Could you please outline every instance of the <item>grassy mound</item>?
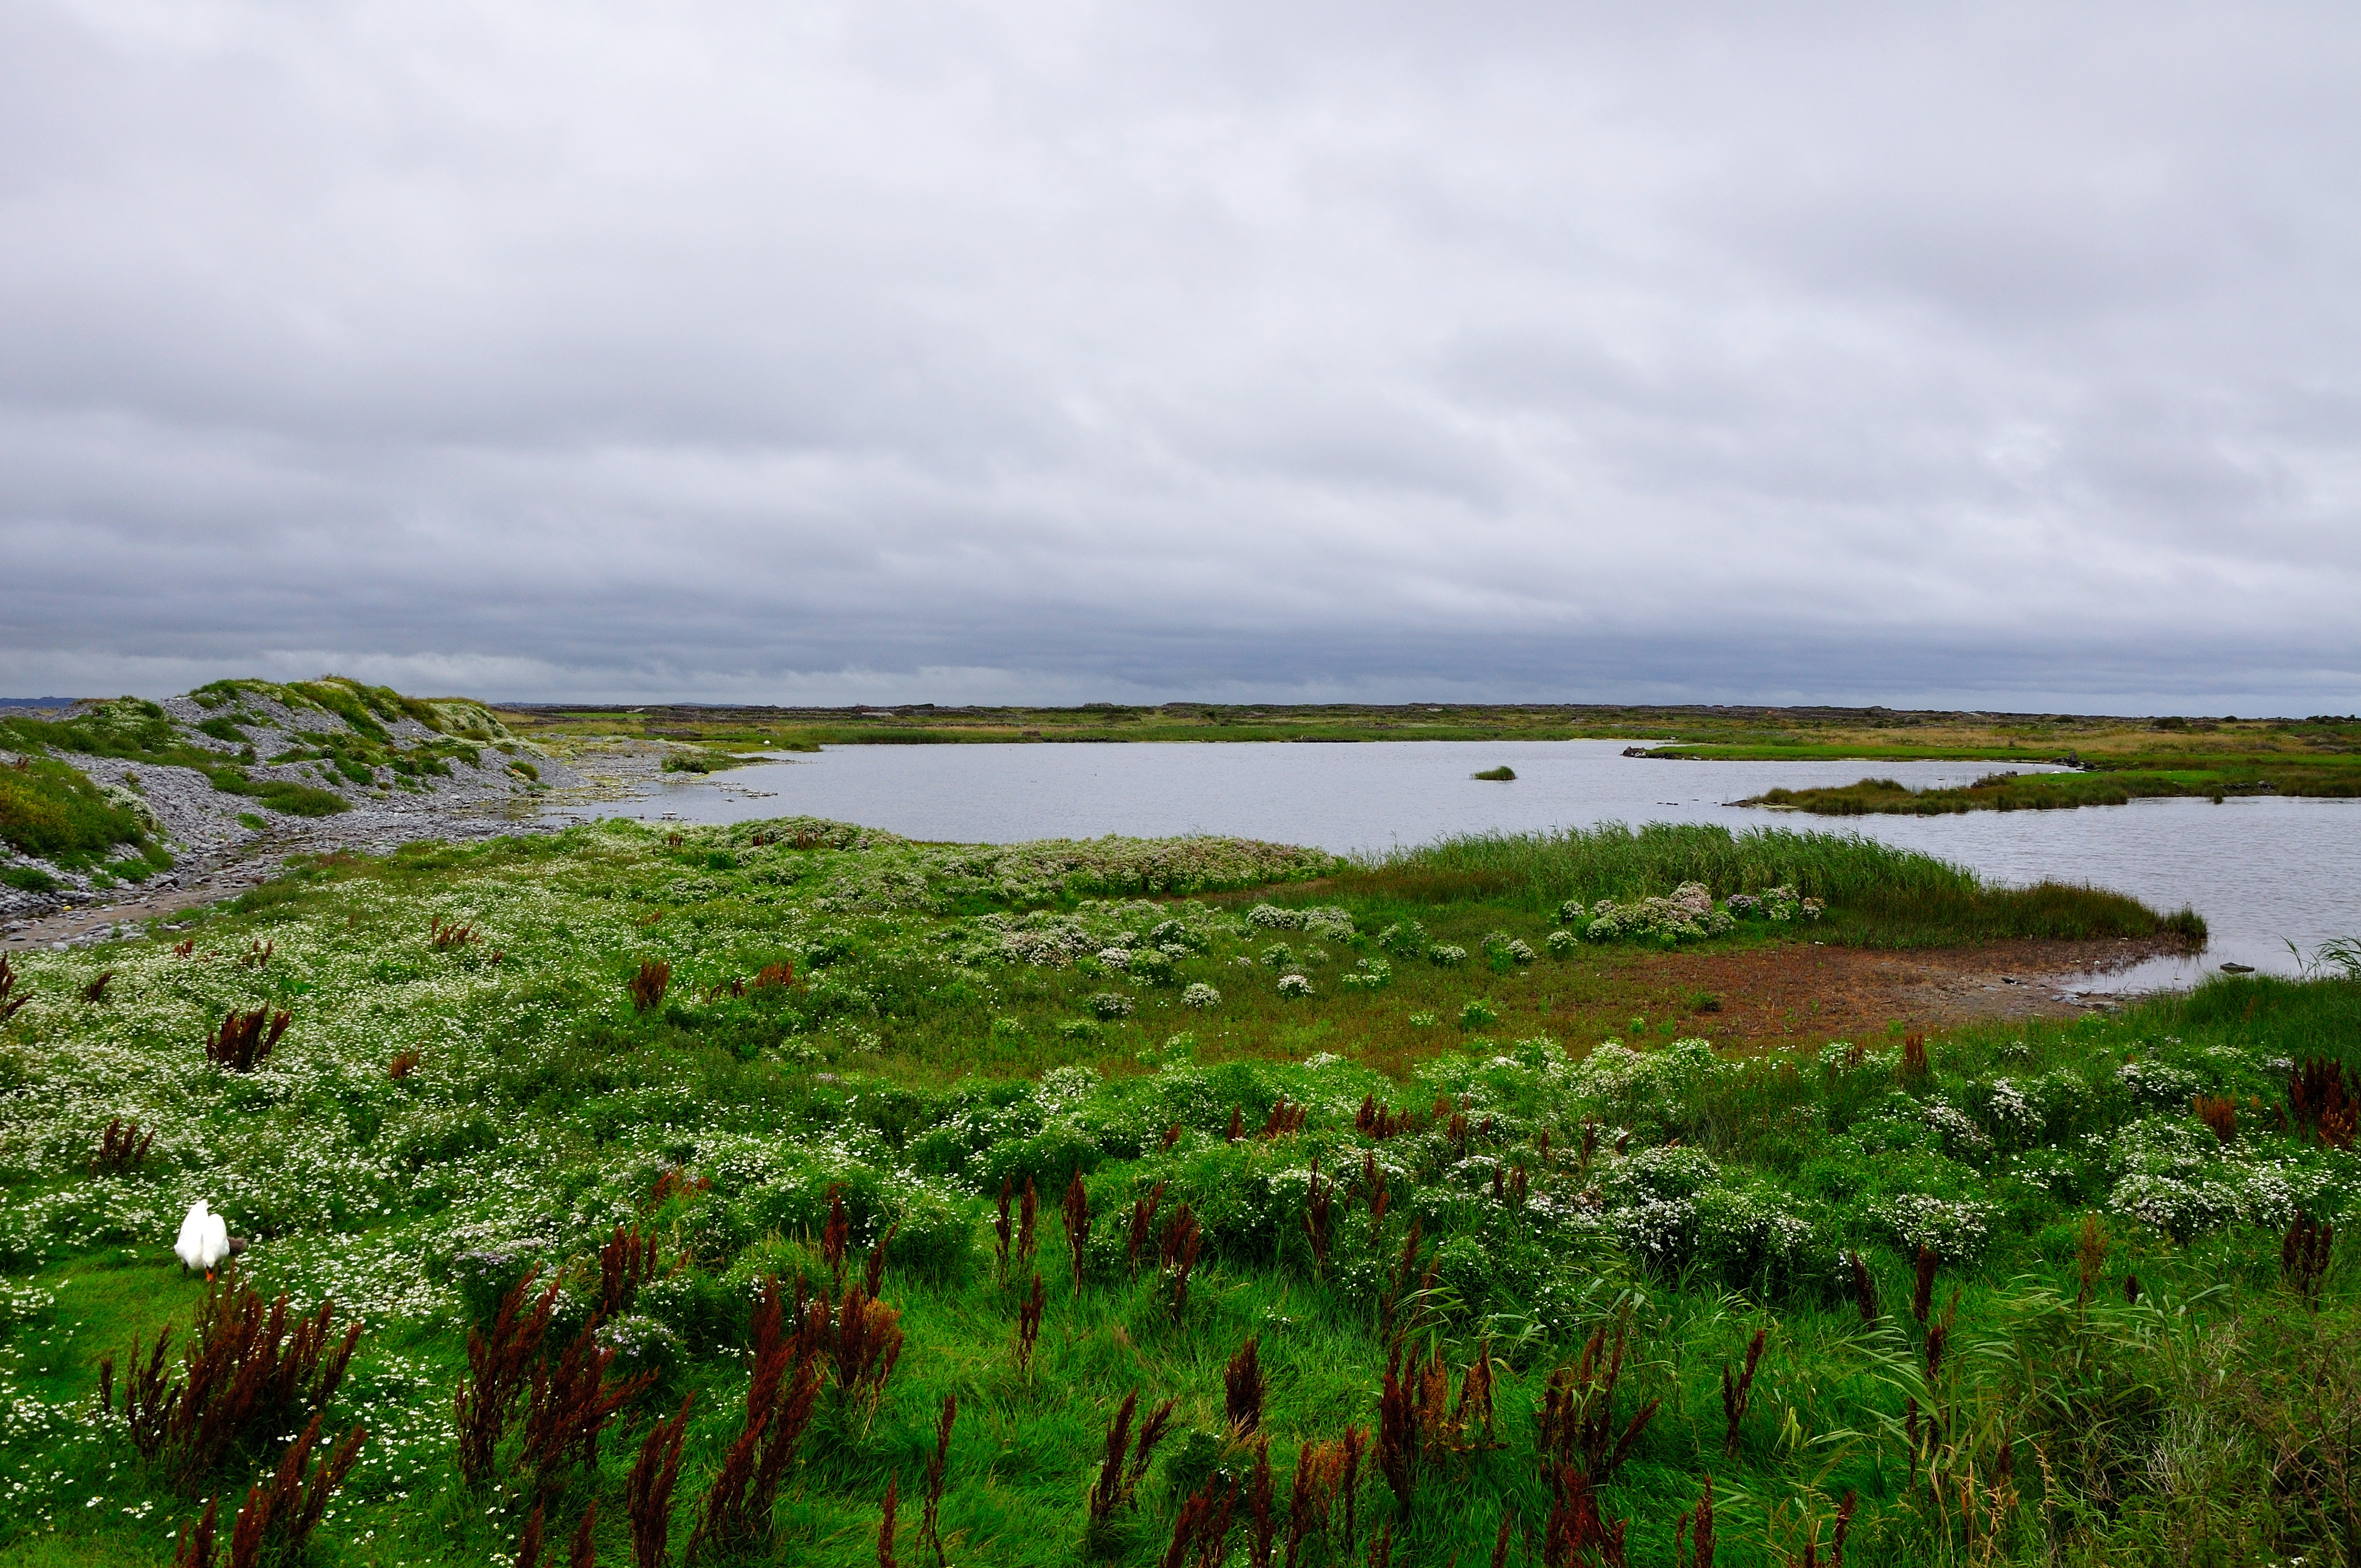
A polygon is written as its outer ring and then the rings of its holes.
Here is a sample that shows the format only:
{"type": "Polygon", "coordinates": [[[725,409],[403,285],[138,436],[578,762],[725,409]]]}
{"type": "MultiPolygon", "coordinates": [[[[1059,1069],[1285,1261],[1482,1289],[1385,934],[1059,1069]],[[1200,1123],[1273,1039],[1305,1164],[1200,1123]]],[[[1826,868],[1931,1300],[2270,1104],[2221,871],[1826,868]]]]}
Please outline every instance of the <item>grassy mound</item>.
{"type": "MultiPolygon", "coordinates": [[[[31,752],[70,752],[197,770],[220,792],[251,798],[279,813],[316,818],[348,810],[351,802],[337,789],[291,780],[254,776],[253,765],[320,764],[316,776],[363,787],[416,789],[424,778],[448,778],[453,762],[482,769],[487,743],[514,753],[519,746],[507,728],[482,705],[463,699],[421,699],[340,676],[284,685],[250,680],[220,680],[190,693],[207,716],[183,729],[160,705],[129,696],[93,705],[65,720],[0,717],[0,747],[31,752]],[[413,719],[433,733],[400,741],[388,727],[413,719]],[[194,743],[192,731],[240,748],[231,754],[194,743]],[[282,722],[269,718],[268,703],[283,707],[282,722]]],[[[527,781],[538,778],[533,764],[510,762],[510,769],[527,781]]]]}

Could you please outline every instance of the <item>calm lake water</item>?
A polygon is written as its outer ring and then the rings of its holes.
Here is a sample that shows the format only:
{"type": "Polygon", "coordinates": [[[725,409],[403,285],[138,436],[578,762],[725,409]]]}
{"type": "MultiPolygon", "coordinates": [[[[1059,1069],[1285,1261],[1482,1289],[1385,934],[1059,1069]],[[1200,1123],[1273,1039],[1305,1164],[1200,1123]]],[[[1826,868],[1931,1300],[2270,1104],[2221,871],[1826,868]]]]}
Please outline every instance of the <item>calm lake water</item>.
{"type": "Polygon", "coordinates": [[[1213,833],[1319,846],[1340,852],[1418,844],[1447,834],[1669,820],[1849,830],[1947,857],[1996,881],[2076,880],[2120,890],[2166,910],[2190,904],[2207,917],[2213,940],[2201,958],[2147,962],[2089,987],[2130,990],[2188,982],[2225,960],[2286,973],[2294,968],[2284,940],[2305,946],[2361,931],[2361,802],[2265,798],[2150,801],[2117,807],[1930,817],[1812,818],[1726,806],[1775,785],[1847,784],[1872,772],[1916,787],[1965,784],[1995,767],[1990,762],[1708,762],[1623,758],[1625,740],[1528,742],[1092,744],[852,746],[755,764],[707,780],[664,784],[596,814],[706,823],[810,814],[937,841],[1011,842],[1044,838],[1213,833]],[[1519,774],[1513,783],[1474,782],[1471,772],[1506,762],[1519,774]]]}

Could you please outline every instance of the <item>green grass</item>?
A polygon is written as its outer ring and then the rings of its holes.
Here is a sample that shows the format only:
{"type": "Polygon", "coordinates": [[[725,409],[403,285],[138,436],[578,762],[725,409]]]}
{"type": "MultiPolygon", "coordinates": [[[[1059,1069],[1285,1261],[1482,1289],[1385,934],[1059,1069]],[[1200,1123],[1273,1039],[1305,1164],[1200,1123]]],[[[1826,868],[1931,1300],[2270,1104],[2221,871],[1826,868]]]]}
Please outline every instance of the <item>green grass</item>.
{"type": "Polygon", "coordinates": [[[2136,771],[2057,774],[1993,773],[1965,787],[1913,790],[1892,779],[1864,779],[1851,785],[1770,790],[1741,804],[1827,816],[1894,815],[1949,815],[1982,810],[2004,811],[2067,809],[2095,806],[2119,806],[2142,798],[2210,798],[2217,803],[2228,797],[2275,795],[2330,798],[2361,797],[2361,770],[2290,767],[2265,768],[2248,765],[2159,772],[2136,771]]]}
{"type": "MultiPolygon", "coordinates": [[[[1485,1563],[1504,1514],[1521,1564],[1548,1519],[1532,1415],[1548,1377],[1602,1324],[1631,1329],[1616,1423],[1661,1402],[1600,1505],[1628,1525],[1631,1563],[1668,1563],[1673,1523],[1713,1476],[1722,1564],[1785,1564],[1856,1495],[1848,1563],[2333,1561],[2351,1526],[2314,1475],[2361,1416],[2353,1251],[2342,1245],[2316,1310],[2279,1284],[2279,1226],[2297,1207],[2344,1223],[2361,1187],[2355,1158],[2284,1131],[2284,1058],[2323,1055],[2361,1069],[2361,984],[2236,979],[2098,1018],[1981,1028],[1936,1038],[1923,1076],[1890,1038],[1741,1056],[1634,1030],[1609,1049],[1547,1007],[1620,948],[1546,948],[1551,897],[1660,894],[1702,868],[1821,888],[1827,935],[1889,874],[1920,899],[1962,889],[1955,872],[1822,834],[1457,843],[1371,868],[1235,844],[923,845],[809,820],[662,832],[633,825],[316,862],[152,939],[19,959],[28,1003],[0,1036],[0,1562],[162,1563],[196,1502],[144,1465],[91,1400],[99,1360],[190,1316],[200,1293],[165,1250],[182,1207],[205,1195],[250,1237],[253,1280],[368,1325],[331,1425],[365,1424],[370,1442],[317,1544],[320,1563],[514,1561],[523,1503],[514,1483],[457,1484],[449,1409],[467,1368],[467,1321],[528,1257],[595,1291],[595,1246],[620,1222],[644,1227],[683,1267],[626,1310],[662,1378],[550,1504],[554,1543],[595,1498],[600,1560],[630,1563],[623,1480],[648,1421],[694,1394],[672,1561],[742,1412],[747,1287],[766,1273],[825,1279],[815,1242],[835,1188],[862,1247],[898,1223],[885,1280],[908,1344],[874,1417],[822,1407],[759,1562],[870,1564],[887,1477],[899,1478],[903,1563],[922,1562],[917,1491],[940,1399],[960,1400],[942,1521],[952,1563],[1072,1563],[1104,1423],[1126,1393],[1178,1400],[1175,1431],[1106,1548],[1115,1563],[1159,1562],[1183,1491],[1252,1463],[1224,1420],[1223,1365],[1252,1335],[1271,1382],[1261,1425],[1282,1502],[1301,1448],[1375,1420],[1389,1341],[1379,1312],[1414,1216],[1433,1285],[1397,1308],[1410,1345],[1498,1371],[1493,1445],[1433,1461],[1406,1510],[1366,1471],[1359,1517],[1394,1521],[1397,1563],[1485,1563]],[[1154,1264],[1133,1279],[1122,1246],[1130,1201],[1158,1183],[1202,1217],[1207,1246],[1179,1323],[1154,1264]],[[289,1009],[286,1040],[250,1079],[206,1066],[202,1037],[229,1009],[289,1009]],[[992,1197],[1031,1178],[1043,1195],[1038,1255],[1003,1283],[992,1257],[992,1197]],[[1918,1240],[1941,1250],[1936,1314],[1958,1293],[1949,1354],[1930,1377],[1908,1263],[1918,1240]],[[2015,1501],[1996,1531],[1944,1514],[1971,1463],[1985,1484],[2006,1441],[2015,1501]],[[117,1115],[159,1133],[140,1171],[92,1176],[91,1142],[117,1115]],[[1313,1262],[1303,1202],[1312,1162],[1346,1183],[1326,1267],[1313,1262]],[[1080,1168],[1095,1223],[1078,1295],[1054,1200],[1080,1168]],[[1727,1455],[1721,1376],[1758,1329],[1769,1349],[1727,1455]],[[1031,1370],[1014,1364],[1018,1304],[1038,1266],[1049,1305],[1031,1370]],[[1364,1095],[1413,1113],[1411,1131],[1379,1141],[1354,1131],[1364,1095]],[[2073,1305],[2084,1216],[2107,1236],[2092,1301],[2073,1305]],[[673,966],[664,1003],[637,1011],[623,984],[644,959],[673,966]],[[2194,1093],[2235,1101],[2237,1135],[2223,1146],[2189,1113],[2194,1093]],[[1872,1268],[1883,1312],[1866,1323],[1848,1294],[1852,1250],[1872,1268]],[[1161,927],[1179,955],[1155,977],[1095,956],[1151,950],[1161,927]],[[1400,940],[1408,918],[1470,957],[1437,964],[1400,940]],[[732,996],[726,982],[783,961],[801,983],[732,996]],[[1357,1189],[1366,1157],[1383,1163],[1390,1205],[1380,1222],[1357,1189]],[[1255,1137],[1281,1098],[1309,1113],[1301,1132],[1255,1137]],[[1529,1201],[1494,1195],[1493,1170],[1523,1172],[1529,1201]],[[1452,896],[1411,876],[1490,876],[1452,896]],[[710,1181],[653,1200],[661,1172],[710,1181]],[[477,939],[437,948],[430,933],[456,921],[477,939]],[[1221,990],[1216,1007],[1182,1005],[1191,982],[1221,990]],[[1925,1412],[1914,1461],[1904,1401],[1925,1412]]],[[[231,1504],[282,1438],[271,1432],[216,1485],[231,1504]]],[[[1800,940],[1801,922],[1743,922],[1723,942],[1800,940]]],[[[1314,1540],[1305,1563],[1363,1562],[1351,1553],[1314,1540]]]]}
{"type": "Polygon", "coordinates": [[[216,764],[206,771],[216,791],[258,800],[272,810],[299,817],[318,817],[338,814],[350,808],[350,802],[334,791],[279,779],[254,780],[238,769],[216,764]]]}
{"type": "Polygon", "coordinates": [[[118,846],[147,847],[146,825],[135,811],[115,803],[80,772],[45,757],[26,755],[11,765],[0,765],[0,841],[23,854],[38,857],[71,870],[97,864],[118,846]]]}
{"type": "Polygon", "coordinates": [[[1369,859],[1336,884],[1354,894],[1437,904],[1488,897],[1542,911],[1563,902],[1665,893],[1684,882],[1700,882],[1720,895],[1785,884],[1830,905],[1828,937],[1871,948],[1938,946],[2016,938],[2147,938],[2166,931],[2202,940],[2203,921],[2187,910],[2167,917],[2122,894],[2050,881],[2026,890],[1987,886],[1971,871],[1921,852],[1898,849],[1856,835],[1763,828],[1734,833],[1720,826],[1652,824],[1636,829],[1612,824],[1553,832],[1468,835],[1369,859]]]}

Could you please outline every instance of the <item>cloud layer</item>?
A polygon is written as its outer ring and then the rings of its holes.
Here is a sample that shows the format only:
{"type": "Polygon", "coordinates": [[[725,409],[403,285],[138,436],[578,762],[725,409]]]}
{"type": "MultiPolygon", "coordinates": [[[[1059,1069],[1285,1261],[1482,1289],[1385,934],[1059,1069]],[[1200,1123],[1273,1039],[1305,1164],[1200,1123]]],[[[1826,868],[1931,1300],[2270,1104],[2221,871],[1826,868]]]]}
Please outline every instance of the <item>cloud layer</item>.
{"type": "Polygon", "coordinates": [[[0,13],[0,687],[168,690],[222,673],[347,674],[489,695],[797,700],[1402,696],[1918,701],[2005,707],[2312,712],[2361,706],[2361,18],[2337,6],[1647,7],[1014,4],[48,4],[0,13]]]}

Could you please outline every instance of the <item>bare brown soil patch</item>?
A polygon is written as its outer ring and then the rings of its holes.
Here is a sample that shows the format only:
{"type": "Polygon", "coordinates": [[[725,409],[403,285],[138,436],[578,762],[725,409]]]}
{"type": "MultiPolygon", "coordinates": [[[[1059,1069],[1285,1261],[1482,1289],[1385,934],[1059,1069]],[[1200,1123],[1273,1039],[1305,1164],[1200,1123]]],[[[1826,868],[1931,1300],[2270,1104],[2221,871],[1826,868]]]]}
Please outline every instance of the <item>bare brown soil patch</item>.
{"type": "MultiPolygon", "coordinates": [[[[2094,977],[2180,948],[2173,938],[2078,941],[2018,939],[1963,948],[1897,951],[1795,943],[1736,951],[1651,954],[1614,967],[1610,979],[1693,1024],[1686,1031],[1729,1045],[1795,1045],[1881,1035],[1897,1021],[1905,1030],[1934,1030],[1997,1020],[2076,1016],[2103,1003],[2076,994],[2094,977]]],[[[1568,1005],[1567,1014],[1595,1014],[1600,996],[1590,1006],[1568,1005]]]]}

